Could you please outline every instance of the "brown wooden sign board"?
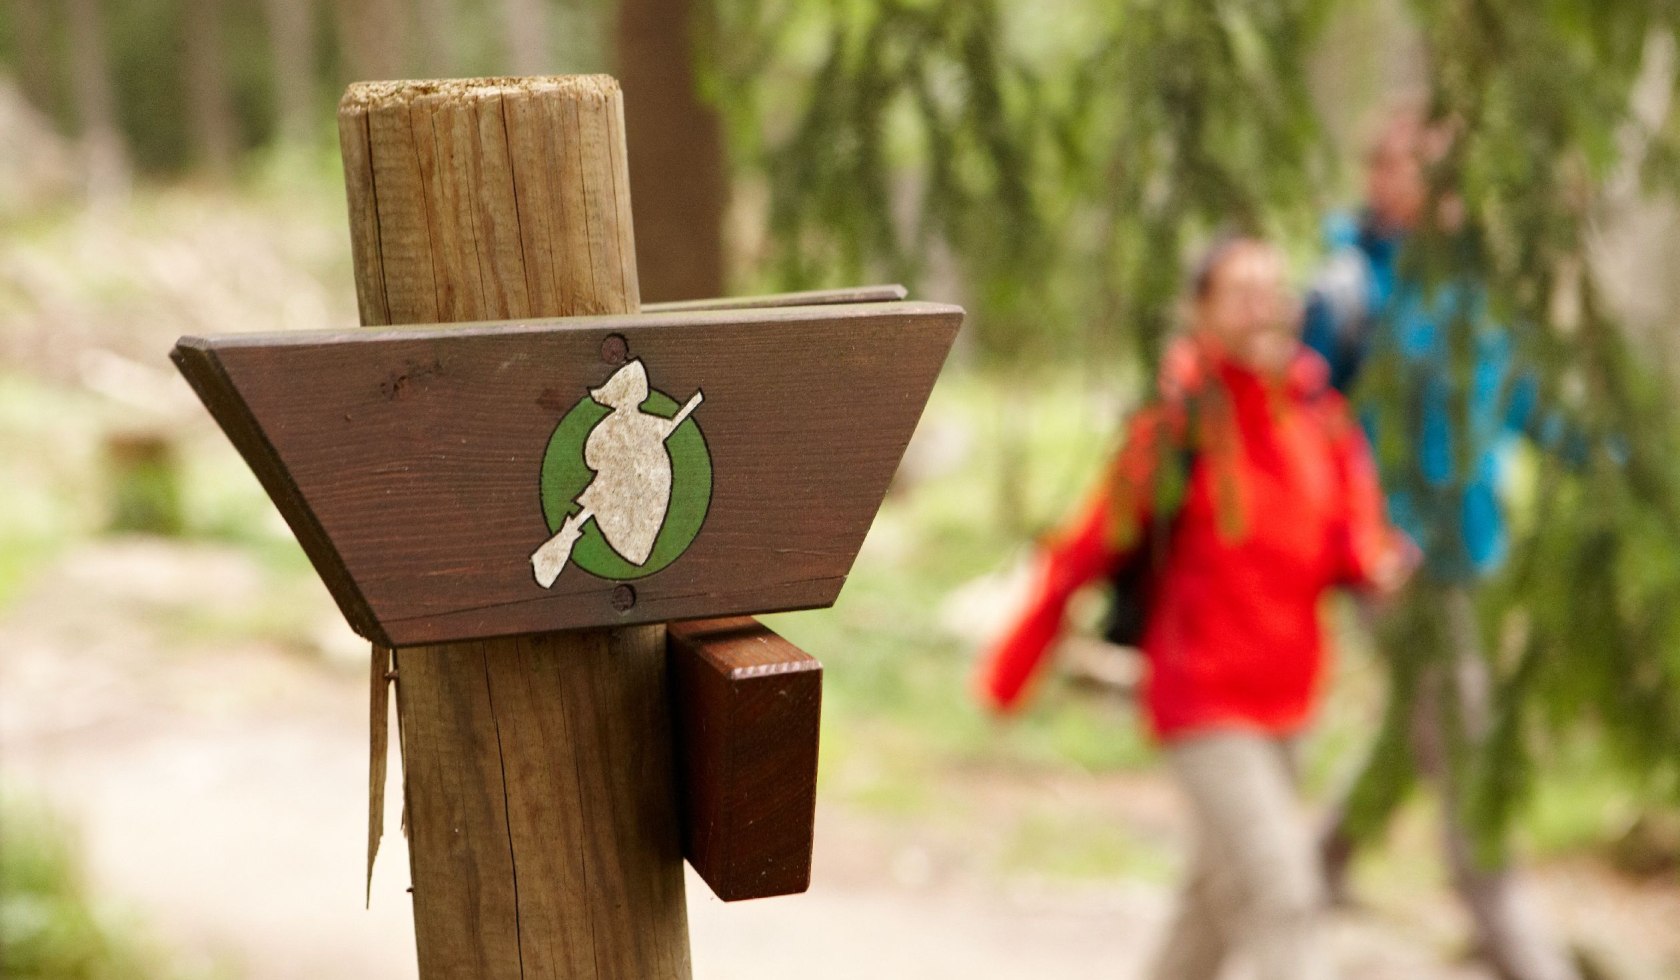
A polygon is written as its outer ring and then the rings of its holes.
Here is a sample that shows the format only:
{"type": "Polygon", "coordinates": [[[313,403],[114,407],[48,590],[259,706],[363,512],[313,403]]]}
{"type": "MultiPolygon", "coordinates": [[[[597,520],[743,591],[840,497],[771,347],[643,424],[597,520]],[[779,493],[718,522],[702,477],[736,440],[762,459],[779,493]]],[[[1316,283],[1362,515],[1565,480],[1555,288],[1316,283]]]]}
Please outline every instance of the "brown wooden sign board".
{"type": "Polygon", "coordinates": [[[931,303],[880,303],[661,312],[494,323],[182,338],[171,356],[272,496],[355,630],[382,645],[398,647],[548,631],[819,607],[833,603],[886,490],[960,324],[961,308],[931,303]],[[543,584],[536,554],[563,558],[550,585],[543,584]],[[551,546],[570,533],[570,548],[551,546]]]}

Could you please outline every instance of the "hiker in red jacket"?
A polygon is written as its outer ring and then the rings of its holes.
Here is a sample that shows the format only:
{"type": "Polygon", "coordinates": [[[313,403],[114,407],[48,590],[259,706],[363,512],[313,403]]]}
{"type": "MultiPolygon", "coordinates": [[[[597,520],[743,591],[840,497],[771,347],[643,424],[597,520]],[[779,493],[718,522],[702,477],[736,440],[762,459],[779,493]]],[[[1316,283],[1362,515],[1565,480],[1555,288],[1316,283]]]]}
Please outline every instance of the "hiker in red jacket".
{"type": "Polygon", "coordinates": [[[1164,358],[1160,396],[1133,418],[1123,447],[1074,521],[1047,545],[1035,591],[1025,611],[984,661],[979,685],[983,699],[1001,713],[1017,706],[1028,681],[1058,637],[1068,601],[1084,585],[1107,580],[1128,560],[1149,559],[1140,647],[1149,667],[1142,695],[1147,718],[1191,804],[1199,840],[1179,913],[1153,975],[1179,980],[1215,977],[1228,959],[1248,960],[1259,977],[1303,980],[1330,975],[1315,936],[1321,885],[1307,828],[1296,810],[1292,749],[1316,704],[1328,652],[1319,606],[1326,589],[1342,584],[1384,593],[1398,588],[1415,564],[1416,548],[1389,525],[1364,435],[1339,395],[1329,388],[1327,365],[1299,343],[1299,304],[1286,286],[1284,261],[1273,245],[1236,237],[1213,246],[1194,278],[1190,330],[1164,358]]]}

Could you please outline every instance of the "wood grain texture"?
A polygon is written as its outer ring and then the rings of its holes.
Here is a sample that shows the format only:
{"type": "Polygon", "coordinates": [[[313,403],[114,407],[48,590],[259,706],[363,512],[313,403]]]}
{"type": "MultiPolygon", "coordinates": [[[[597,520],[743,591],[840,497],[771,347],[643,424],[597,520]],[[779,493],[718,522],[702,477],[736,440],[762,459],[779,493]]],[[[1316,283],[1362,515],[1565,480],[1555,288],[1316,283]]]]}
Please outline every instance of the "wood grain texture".
{"type": "Polygon", "coordinates": [[[687,977],[687,939],[662,630],[632,629],[549,634],[399,650],[398,700],[410,801],[410,846],[422,976],[617,977],[687,977]],[[468,733],[476,733],[471,752],[460,745],[468,733]]]}
{"type": "Polygon", "coordinates": [[[814,829],[822,673],[821,664],[754,619],[734,618],[670,624],[667,647],[673,687],[679,781],[683,806],[683,846],[690,863],[722,901],[734,901],[799,893],[809,888],[814,829]]]}
{"type": "Polygon", "coordinates": [[[382,836],[384,824],[384,800],[388,761],[390,681],[392,661],[390,650],[376,644],[371,649],[370,704],[369,793],[367,858],[364,899],[365,906],[371,903],[371,879],[382,836]]]}
{"type": "Polygon", "coordinates": [[[469,326],[184,338],[176,360],[263,480],[356,629],[396,646],[539,631],[805,608],[833,603],[898,465],[960,322],[960,309],[936,304],[893,302],[588,317],[469,326]],[[562,416],[616,370],[600,356],[605,339],[617,336],[646,367],[651,383],[680,402],[701,389],[706,398],[695,414],[711,457],[712,489],[705,521],[688,550],[668,566],[634,582],[635,605],[613,604],[616,583],[569,565],[550,589],[536,583],[527,556],[551,534],[542,512],[539,479],[550,436],[562,416]]]}
{"type": "MultiPolygon", "coordinates": [[[[670,748],[662,626],[402,648],[394,654],[420,972],[423,978],[687,978],[690,974],[670,748]]],[[[339,117],[359,307],[366,325],[634,312],[638,303],[624,169],[618,87],[609,77],[582,77],[356,84],[345,94],[339,117]]],[[[305,518],[292,524],[355,626],[354,577],[322,560],[324,531],[305,518]]],[[[414,474],[386,471],[348,482],[378,510],[378,497],[414,482],[414,474]]],[[[238,445],[275,448],[271,436],[236,414],[220,420],[238,445]]],[[[416,432],[417,452],[443,452],[442,435],[416,432]]],[[[303,441],[335,439],[329,428],[289,434],[303,441]]],[[[421,538],[428,529],[415,525],[386,533],[421,538]]],[[[279,502],[298,488],[265,484],[279,502]]],[[[434,562],[434,575],[461,574],[434,562]]],[[[280,506],[292,520],[300,506],[280,506]]]]}

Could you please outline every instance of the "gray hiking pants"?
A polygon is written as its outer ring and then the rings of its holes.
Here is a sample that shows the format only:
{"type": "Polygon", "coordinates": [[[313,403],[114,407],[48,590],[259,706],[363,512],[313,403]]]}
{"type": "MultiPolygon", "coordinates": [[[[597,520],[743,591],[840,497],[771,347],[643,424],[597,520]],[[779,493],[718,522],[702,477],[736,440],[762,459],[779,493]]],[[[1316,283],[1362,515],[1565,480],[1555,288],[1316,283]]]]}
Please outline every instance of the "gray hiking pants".
{"type": "Polygon", "coordinates": [[[1234,729],[1208,732],[1174,741],[1166,750],[1169,766],[1189,801],[1197,841],[1179,907],[1151,975],[1156,980],[1214,980],[1229,960],[1246,963],[1256,980],[1322,980],[1332,975],[1321,935],[1321,879],[1315,846],[1297,799],[1292,747],[1288,742],[1250,731],[1234,729]]]}

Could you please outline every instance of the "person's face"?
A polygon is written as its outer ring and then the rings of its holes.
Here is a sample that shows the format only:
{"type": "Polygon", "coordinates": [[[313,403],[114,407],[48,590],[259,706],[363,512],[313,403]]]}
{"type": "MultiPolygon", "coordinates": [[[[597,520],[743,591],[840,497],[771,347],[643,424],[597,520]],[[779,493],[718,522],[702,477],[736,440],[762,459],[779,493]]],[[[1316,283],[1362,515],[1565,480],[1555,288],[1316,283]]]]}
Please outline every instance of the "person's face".
{"type": "Polygon", "coordinates": [[[1233,246],[1211,271],[1205,294],[1197,300],[1195,308],[1196,332],[1226,356],[1266,374],[1283,371],[1296,351],[1300,314],[1300,302],[1287,284],[1285,262],[1277,248],[1258,242],[1244,242],[1233,246]]]}
{"type": "Polygon", "coordinates": [[[1417,227],[1427,204],[1428,192],[1421,153],[1420,136],[1416,126],[1406,123],[1396,123],[1371,150],[1366,159],[1366,201],[1376,221],[1385,228],[1400,231],[1409,231],[1417,227]]]}

